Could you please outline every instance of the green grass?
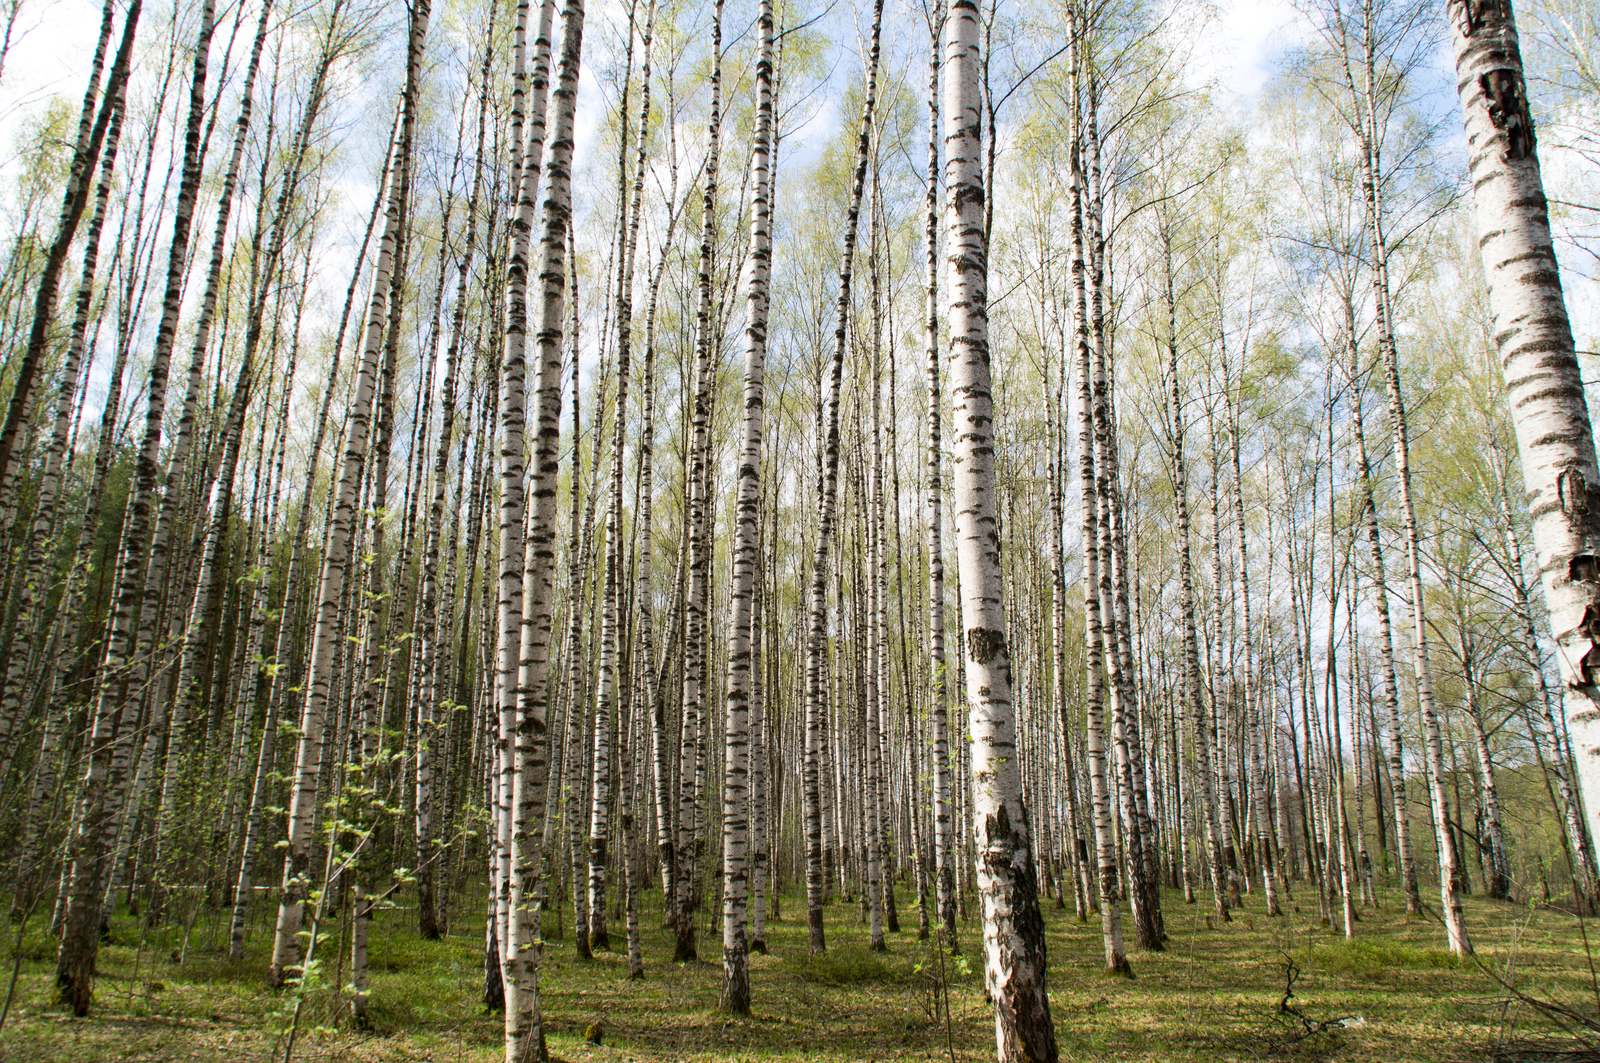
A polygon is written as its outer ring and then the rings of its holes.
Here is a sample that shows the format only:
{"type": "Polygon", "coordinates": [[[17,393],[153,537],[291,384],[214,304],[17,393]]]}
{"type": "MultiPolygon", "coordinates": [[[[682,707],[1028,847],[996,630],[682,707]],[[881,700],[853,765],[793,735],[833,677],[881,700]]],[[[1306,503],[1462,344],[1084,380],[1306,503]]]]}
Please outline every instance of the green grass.
{"type": "Polygon", "coordinates": [[[1343,975],[1353,975],[1369,978],[1383,978],[1392,972],[1416,969],[1458,968],[1464,962],[1446,948],[1423,948],[1401,941],[1378,939],[1358,939],[1340,940],[1319,946],[1309,946],[1295,950],[1293,956],[1297,963],[1309,967],[1319,966],[1327,971],[1343,975]]]}
{"type": "MultiPolygon", "coordinates": [[[[1166,895],[1167,950],[1129,954],[1137,977],[1129,982],[1103,977],[1098,918],[1085,924],[1046,901],[1052,1007],[1063,1060],[1183,1060],[1332,1059],[1355,1061],[1472,1060],[1496,1038],[1549,1035],[1553,1030],[1470,962],[1459,962],[1443,948],[1443,930],[1432,920],[1406,918],[1397,896],[1385,893],[1381,910],[1364,910],[1353,942],[1321,926],[1311,888],[1302,884],[1285,917],[1268,919],[1254,896],[1232,922],[1211,929],[1206,905],[1184,906],[1178,893],[1166,895]],[[1299,969],[1292,1003],[1312,1023],[1345,1022],[1305,1038],[1300,1019],[1278,1013],[1289,962],[1299,969]]],[[[646,978],[629,982],[620,932],[612,950],[580,964],[551,912],[541,993],[551,1054],[566,1061],[948,1060],[947,1036],[959,1061],[993,1058],[993,1013],[983,999],[978,929],[963,925],[963,959],[943,957],[915,937],[915,897],[901,886],[902,926],[884,954],[869,952],[858,906],[838,904],[827,911],[828,954],[811,960],[798,897],[784,897],[783,920],[769,924],[769,955],[751,957],[754,1016],[736,1020],[715,1010],[720,980],[720,935],[702,915],[699,948],[709,962],[675,965],[653,892],[643,917],[646,978]],[[599,1022],[604,1045],[584,1044],[584,1028],[599,1022]],[[949,987],[950,1025],[947,1031],[937,1000],[949,987]]],[[[53,942],[37,927],[29,928],[13,1013],[0,1035],[0,1063],[268,1060],[293,998],[266,988],[267,912],[256,914],[244,962],[226,960],[226,912],[192,911],[186,952],[182,925],[147,931],[123,914],[102,952],[95,1013],[75,1020],[55,1003],[51,989],[53,942]]],[[[478,898],[459,898],[452,935],[437,943],[418,939],[408,910],[380,912],[370,936],[370,1029],[354,1030],[345,1019],[348,997],[332,988],[348,977],[336,924],[321,945],[323,986],[307,993],[294,1058],[299,1061],[418,1061],[480,1063],[501,1058],[501,1022],[481,1005],[483,908],[478,898]]],[[[1575,919],[1563,912],[1473,900],[1467,920],[1483,963],[1527,992],[1600,1010],[1575,919]]]]}

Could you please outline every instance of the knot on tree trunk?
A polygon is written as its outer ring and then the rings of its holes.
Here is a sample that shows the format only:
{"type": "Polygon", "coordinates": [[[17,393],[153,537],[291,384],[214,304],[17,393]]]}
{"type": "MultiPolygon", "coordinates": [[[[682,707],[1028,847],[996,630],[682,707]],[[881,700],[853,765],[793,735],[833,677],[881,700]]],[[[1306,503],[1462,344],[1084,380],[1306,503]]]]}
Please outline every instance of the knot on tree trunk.
{"type": "Polygon", "coordinates": [[[1571,582],[1600,582],[1600,558],[1593,554],[1577,554],[1568,559],[1567,576],[1571,582]]]}
{"type": "Polygon", "coordinates": [[[967,652],[970,659],[980,665],[988,663],[1005,650],[1005,637],[1002,631],[983,628],[971,628],[966,631],[967,652]]]}
{"type": "Polygon", "coordinates": [[[1576,466],[1568,466],[1557,475],[1556,484],[1559,503],[1563,512],[1574,525],[1588,538],[1592,533],[1591,523],[1600,510],[1600,487],[1589,483],[1582,470],[1576,466]]]}
{"type": "Polygon", "coordinates": [[[1503,24],[1508,18],[1506,0],[1452,0],[1449,6],[1454,19],[1460,27],[1463,35],[1470,38],[1486,25],[1503,24]]]}
{"type": "Polygon", "coordinates": [[[983,858],[986,865],[992,873],[1008,876],[1014,873],[1015,855],[1020,840],[1010,824],[1009,812],[1006,803],[1002,802],[995,813],[984,818],[984,835],[983,858]]]}
{"type": "Polygon", "coordinates": [[[1565,684],[1570,688],[1582,690],[1593,686],[1595,671],[1600,668],[1600,613],[1594,603],[1585,606],[1582,618],[1577,626],[1565,633],[1557,635],[1558,659],[1565,684]]]}
{"type": "Polygon", "coordinates": [[[1533,123],[1529,111],[1522,76],[1513,69],[1501,67],[1479,75],[1478,83],[1487,103],[1489,117],[1495,129],[1504,135],[1506,145],[1501,157],[1508,162],[1526,160],[1533,155],[1533,123]]]}

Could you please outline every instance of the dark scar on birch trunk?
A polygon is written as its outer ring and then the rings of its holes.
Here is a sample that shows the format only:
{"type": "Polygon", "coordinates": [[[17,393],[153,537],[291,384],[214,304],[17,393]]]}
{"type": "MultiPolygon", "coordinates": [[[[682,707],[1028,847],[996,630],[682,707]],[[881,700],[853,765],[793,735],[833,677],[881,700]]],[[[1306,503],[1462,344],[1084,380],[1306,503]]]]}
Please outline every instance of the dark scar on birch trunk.
{"type": "Polygon", "coordinates": [[[971,628],[966,631],[968,657],[978,664],[987,664],[1005,649],[1005,637],[1002,631],[983,628],[971,628]]]}
{"type": "MultiPolygon", "coordinates": [[[[1028,839],[1032,836],[1026,807],[1021,807],[1021,829],[1013,829],[1007,805],[1002,802],[996,814],[986,817],[985,828],[988,842],[984,858],[990,868],[1009,877],[1013,930],[1019,945],[1014,960],[1003,965],[1013,976],[997,988],[996,1006],[1009,1012],[1011,1033],[1017,1037],[1021,1058],[1051,1063],[1059,1058],[1048,1002],[1046,977],[1047,959],[1044,921],[1038,902],[1038,885],[1028,839]]],[[[1002,939],[1001,948],[1006,950],[1009,943],[1002,939]]]]}
{"type": "Polygon", "coordinates": [[[1505,161],[1519,161],[1529,159],[1533,153],[1534,131],[1522,79],[1514,70],[1499,67],[1478,76],[1478,83],[1487,103],[1489,116],[1493,127],[1504,134],[1506,145],[1503,157],[1505,161]]]}

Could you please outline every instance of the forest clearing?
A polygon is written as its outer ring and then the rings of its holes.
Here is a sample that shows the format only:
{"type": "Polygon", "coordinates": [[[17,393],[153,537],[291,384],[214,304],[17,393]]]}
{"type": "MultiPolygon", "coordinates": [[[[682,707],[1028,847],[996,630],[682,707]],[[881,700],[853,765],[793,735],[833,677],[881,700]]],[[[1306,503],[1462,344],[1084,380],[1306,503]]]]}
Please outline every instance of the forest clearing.
{"type": "Polygon", "coordinates": [[[1600,497],[1588,388],[1600,385],[1600,4],[1497,0],[835,0],[296,0],[0,0],[0,669],[1,1060],[800,1060],[1323,1059],[1583,1063],[1600,1057],[1600,497]]]}

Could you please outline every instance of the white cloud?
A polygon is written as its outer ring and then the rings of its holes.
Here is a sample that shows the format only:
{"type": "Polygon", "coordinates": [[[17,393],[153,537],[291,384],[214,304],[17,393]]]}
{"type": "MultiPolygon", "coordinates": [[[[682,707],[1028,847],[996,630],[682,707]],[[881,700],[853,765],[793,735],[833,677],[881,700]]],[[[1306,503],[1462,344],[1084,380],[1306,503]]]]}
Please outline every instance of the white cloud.
{"type": "MultiPolygon", "coordinates": [[[[1205,30],[1193,46],[1186,72],[1192,84],[1212,83],[1221,88],[1231,103],[1247,107],[1270,79],[1276,59],[1289,49],[1307,40],[1312,30],[1292,5],[1278,0],[1228,0],[1206,22],[1205,30]]],[[[1175,25],[1191,24],[1205,16],[1184,13],[1185,4],[1179,6],[1175,25]]]]}

